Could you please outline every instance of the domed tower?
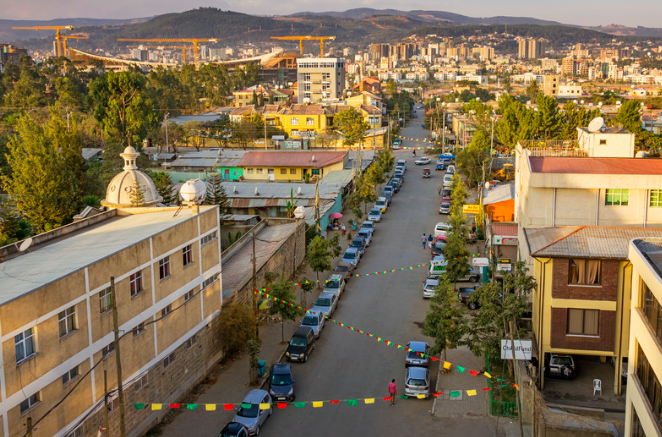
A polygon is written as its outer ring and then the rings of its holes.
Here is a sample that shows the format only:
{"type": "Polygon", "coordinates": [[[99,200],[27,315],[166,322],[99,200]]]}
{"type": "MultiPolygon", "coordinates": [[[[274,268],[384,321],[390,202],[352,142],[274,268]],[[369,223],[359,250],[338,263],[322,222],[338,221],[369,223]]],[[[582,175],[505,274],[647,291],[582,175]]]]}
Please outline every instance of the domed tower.
{"type": "Polygon", "coordinates": [[[110,208],[131,207],[131,195],[134,185],[135,180],[141,188],[144,194],[144,206],[154,206],[164,199],[159,195],[151,178],[137,168],[136,163],[136,158],[140,155],[132,146],[128,146],[120,155],[124,160],[124,171],[115,176],[110,182],[107,188],[106,199],[100,202],[105,207],[110,208]]]}

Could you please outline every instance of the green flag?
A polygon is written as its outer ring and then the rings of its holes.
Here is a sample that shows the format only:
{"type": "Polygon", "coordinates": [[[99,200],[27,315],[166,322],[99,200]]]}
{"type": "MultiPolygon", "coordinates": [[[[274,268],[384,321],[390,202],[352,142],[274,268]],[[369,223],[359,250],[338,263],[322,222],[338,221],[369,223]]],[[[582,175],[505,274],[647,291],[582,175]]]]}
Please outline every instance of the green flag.
{"type": "Polygon", "coordinates": [[[460,391],[451,391],[450,393],[450,397],[459,397],[461,393],[460,391]]]}
{"type": "Polygon", "coordinates": [[[358,400],[356,399],[349,399],[351,400],[347,400],[347,405],[350,406],[357,406],[358,404],[358,400]]]}
{"type": "Polygon", "coordinates": [[[298,408],[304,408],[306,403],[304,402],[295,402],[295,407],[298,408]]]}

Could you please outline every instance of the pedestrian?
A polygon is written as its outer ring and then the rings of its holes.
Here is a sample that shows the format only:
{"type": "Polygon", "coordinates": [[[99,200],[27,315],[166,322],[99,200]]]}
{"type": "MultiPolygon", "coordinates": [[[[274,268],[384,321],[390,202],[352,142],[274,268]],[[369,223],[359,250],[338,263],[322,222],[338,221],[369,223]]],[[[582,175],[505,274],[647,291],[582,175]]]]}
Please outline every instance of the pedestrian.
{"type": "Polygon", "coordinates": [[[476,232],[476,228],[475,223],[473,226],[472,224],[471,233],[475,234],[476,232]]]}
{"type": "Polygon", "coordinates": [[[422,247],[424,250],[426,245],[427,239],[426,234],[423,234],[422,237],[422,247]]]}
{"type": "Polygon", "coordinates": [[[342,224],[341,227],[341,232],[344,237],[346,234],[346,228],[345,224],[342,224]]]}
{"type": "Polygon", "coordinates": [[[428,237],[428,241],[430,248],[432,245],[433,237],[431,233],[428,237]]]}
{"type": "Polygon", "coordinates": [[[441,197],[442,190],[442,188],[440,185],[438,188],[438,192],[441,197]]]}
{"type": "Polygon", "coordinates": [[[392,379],[391,383],[388,384],[388,388],[391,404],[389,405],[394,406],[395,396],[396,398],[397,392],[397,387],[395,383],[395,379],[392,379]]]}

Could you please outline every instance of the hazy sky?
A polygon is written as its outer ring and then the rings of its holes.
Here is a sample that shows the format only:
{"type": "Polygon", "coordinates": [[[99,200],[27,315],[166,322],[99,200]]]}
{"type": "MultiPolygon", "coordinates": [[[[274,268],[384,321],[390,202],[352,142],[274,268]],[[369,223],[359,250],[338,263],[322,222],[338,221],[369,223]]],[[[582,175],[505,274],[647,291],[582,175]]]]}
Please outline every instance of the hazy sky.
{"type": "Polygon", "coordinates": [[[504,15],[511,16],[526,16],[580,25],[600,25],[619,24],[629,26],[662,27],[662,0],[559,0],[553,1],[527,0],[480,0],[448,1],[415,0],[406,2],[391,0],[364,0],[359,2],[351,0],[336,0],[332,2],[318,2],[307,0],[291,0],[284,2],[269,0],[57,0],[28,0],[24,2],[15,0],[2,0],[2,19],[18,19],[93,18],[127,18],[146,17],[171,12],[180,12],[202,6],[210,6],[257,15],[276,14],[280,15],[306,11],[318,12],[331,10],[342,11],[353,8],[366,7],[381,9],[389,8],[414,10],[418,9],[444,11],[477,17],[484,17],[504,15]]]}

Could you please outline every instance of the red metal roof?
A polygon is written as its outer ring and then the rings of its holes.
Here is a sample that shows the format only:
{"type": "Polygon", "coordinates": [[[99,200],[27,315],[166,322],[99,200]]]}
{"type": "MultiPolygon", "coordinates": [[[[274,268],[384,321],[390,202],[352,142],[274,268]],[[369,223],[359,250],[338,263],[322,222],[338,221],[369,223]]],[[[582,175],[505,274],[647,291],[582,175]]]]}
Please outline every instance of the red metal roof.
{"type": "Polygon", "coordinates": [[[601,158],[579,157],[538,157],[531,156],[529,159],[533,173],[560,173],[583,174],[621,174],[644,175],[662,175],[662,160],[658,159],[630,158],[601,158]]]}
{"type": "Polygon", "coordinates": [[[494,235],[509,236],[518,236],[518,224],[516,223],[509,224],[499,223],[492,223],[492,229],[491,233],[494,235]]]}
{"type": "Polygon", "coordinates": [[[270,152],[247,152],[241,159],[237,165],[240,167],[295,167],[318,168],[324,167],[334,163],[342,161],[347,152],[310,152],[306,151],[296,152],[270,152]]]}

